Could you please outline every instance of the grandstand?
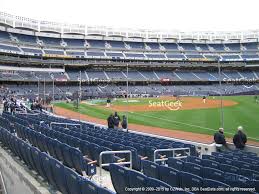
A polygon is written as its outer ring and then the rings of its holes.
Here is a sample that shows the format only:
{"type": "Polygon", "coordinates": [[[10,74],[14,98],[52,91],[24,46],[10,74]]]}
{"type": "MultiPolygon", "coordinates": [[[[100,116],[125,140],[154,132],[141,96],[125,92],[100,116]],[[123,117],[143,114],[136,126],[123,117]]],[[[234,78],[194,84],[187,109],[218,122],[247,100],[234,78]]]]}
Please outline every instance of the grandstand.
{"type": "Polygon", "coordinates": [[[259,57],[258,32],[199,32],[193,33],[174,32],[170,33],[164,32],[118,29],[54,23],[19,17],[0,12],[0,100],[7,98],[15,98],[23,103],[16,105],[15,114],[4,110],[0,117],[0,191],[4,193],[16,193],[29,194],[33,193],[94,194],[131,194],[139,192],[145,194],[158,193],[162,194],[175,193],[215,193],[207,188],[217,189],[219,193],[259,193],[259,157],[257,123],[258,107],[252,96],[259,95],[259,57]],[[233,125],[251,126],[248,136],[248,144],[244,150],[236,150],[231,142],[228,142],[229,150],[218,153],[215,145],[209,138],[210,143],[192,140],[187,134],[195,134],[197,138],[214,133],[219,126],[223,126],[225,120],[227,138],[233,135],[233,125]],[[191,99],[193,107],[182,110],[181,120],[176,119],[179,113],[173,113],[168,110],[158,110],[142,107],[141,111],[132,108],[141,106],[138,101],[151,99],[160,100],[178,98],[185,104],[191,99]],[[29,101],[42,98],[45,104],[48,97],[55,106],[55,101],[62,103],[69,107],[64,112],[72,113],[70,118],[46,111],[30,110],[29,101]],[[129,127],[126,131],[108,128],[102,124],[113,110],[127,116],[129,127]],[[160,127],[158,131],[171,130],[170,125],[175,130],[167,136],[150,131],[155,127],[160,127]],[[107,109],[104,104],[108,98],[114,99],[113,109],[107,109]],[[68,102],[82,101],[77,110],[68,102]],[[208,98],[208,108],[200,102],[203,96],[208,98]],[[185,132],[182,138],[176,138],[176,131],[185,132]],[[203,111],[201,119],[196,109],[203,111]],[[152,123],[145,122],[148,116],[152,123]],[[158,122],[163,118],[164,125],[158,122]],[[143,132],[139,128],[149,129],[143,132]]]}

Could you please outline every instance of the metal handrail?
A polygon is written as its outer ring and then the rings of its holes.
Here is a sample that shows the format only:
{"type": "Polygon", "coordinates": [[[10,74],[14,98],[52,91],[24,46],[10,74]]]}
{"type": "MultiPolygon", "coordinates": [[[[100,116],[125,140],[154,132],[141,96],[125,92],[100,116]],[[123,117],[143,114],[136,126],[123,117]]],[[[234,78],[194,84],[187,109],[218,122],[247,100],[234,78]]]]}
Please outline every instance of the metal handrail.
{"type": "Polygon", "coordinates": [[[68,126],[80,126],[80,130],[82,130],[82,125],[80,124],[66,123],[52,122],[51,121],[50,126],[52,130],[52,125],[65,125],[66,128],[68,128],[68,126]]]}
{"type": "Polygon", "coordinates": [[[5,185],[1,171],[0,172],[0,183],[1,187],[0,192],[4,194],[8,194],[7,193],[5,185]]]}
{"type": "Polygon", "coordinates": [[[175,158],[187,158],[185,157],[190,156],[190,148],[169,148],[167,149],[156,149],[154,152],[154,162],[156,163],[158,161],[165,161],[169,159],[167,158],[157,158],[156,159],[157,153],[162,152],[171,152],[173,153],[173,157],[175,158]],[[177,156],[175,157],[175,151],[185,151],[183,150],[187,150],[187,156],[177,156]]]}
{"type": "Polygon", "coordinates": [[[129,150],[121,150],[119,151],[104,151],[100,153],[99,157],[99,161],[100,173],[99,172],[100,180],[100,185],[102,185],[102,169],[103,171],[102,167],[107,166],[109,166],[111,164],[124,164],[122,165],[130,164],[130,169],[132,169],[132,152],[129,150]],[[114,154],[119,154],[122,153],[126,153],[127,155],[127,152],[130,156],[130,161],[126,162],[112,163],[104,163],[103,165],[102,161],[102,157],[103,155],[114,154]]]}

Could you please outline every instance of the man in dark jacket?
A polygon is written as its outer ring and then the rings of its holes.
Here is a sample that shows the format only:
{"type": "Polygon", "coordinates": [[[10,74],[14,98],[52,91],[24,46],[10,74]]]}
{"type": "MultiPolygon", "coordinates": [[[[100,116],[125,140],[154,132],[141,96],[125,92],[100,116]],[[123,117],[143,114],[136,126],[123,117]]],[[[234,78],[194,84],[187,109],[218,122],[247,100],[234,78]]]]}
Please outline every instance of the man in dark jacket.
{"type": "Polygon", "coordinates": [[[127,129],[127,119],[125,115],[123,115],[121,123],[121,125],[123,129],[127,129]]]}
{"type": "Polygon", "coordinates": [[[233,142],[236,148],[239,149],[244,149],[245,145],[247,141],[247,139],[246,135],[243,131],[243,127],[241,126],[238,127],[238,132],[235,134],[233,138],[233,142]]]}
{"type": "Polygon", "coordinates": [[[117,130],[119,127],[120,119],[121,121],[120,117],[116,111],[113,118],[114,120],[114,125],[117,130]]]}
{"type": "Polygon", "coordinates": [[[107,118],[108,128],[114,129],[114,118],[112,114],[109,114],[111,115],[107,118]]]}
{"type": "Polygon", "coordinates": [[[219,128],[219,131],[214,134],[214,140],[217,145],[215,145],[219,147],[217,148],[222,148],[217,150],[220,151],[222,150],[220,149],[224,149],[223,146],[226,148],[227,146],[224,134],[224,130],[223,128],[219,128]]]}

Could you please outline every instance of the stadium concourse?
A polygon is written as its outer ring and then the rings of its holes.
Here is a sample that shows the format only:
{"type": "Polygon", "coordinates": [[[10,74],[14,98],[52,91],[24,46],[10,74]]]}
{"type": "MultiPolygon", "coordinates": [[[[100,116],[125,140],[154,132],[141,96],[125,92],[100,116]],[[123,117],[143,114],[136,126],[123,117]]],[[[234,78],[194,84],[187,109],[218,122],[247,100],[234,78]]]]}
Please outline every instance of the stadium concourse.
{"type": "Polygon", "coordinates": [[[0,117],[0,187],[5,194],[61,193],[66,194],[131,194],[138,193],[145,194],[202,193],[209,194],[216,190],[220,193],[259,193],[259,159],[258,136],[259,54],[259,32],[166,32],[146,30],[131,30],[64,24],[36,20],[0,12],[0,99],[4,106],[4,110],[0,117]],[[213,137],[198,133],[197,126],[216,129],[225,125],[232,135],[237,132],[235,128],[241,125],[248,131],[248,142],[243,150],[236,149],[232,143],[228,143],[229,149],[218,151],[219,146],[211,142],[213,137]],[[147,120],[143,115],[148,115],[151,123],[157,121],[160,116],[170,121],[173,113],[134,104],[129,107],[129,100],[140,99],[144,100],[153,99],[155,103],[163,98],[172,99],[175,106],[179,98],[184,99],[183,110],[174,112],[176,130],[172,130],[172,123],[160,122],[157,127],[139,125],[147,120]],[[106,127],[106,119],[113,110],[127,115],[129,132],[106,127]],[[115,97],[119,101],[109,109],[97,104],[98,110],[82,103],[89,100],[107,102],[115,97]],[[81,114],[70,111],[82,106],[88,107],[81,114]],[[192,126],[181,126],[180,121],[197,124],[192,126]],[[69,107],[67,110],[57,107],[58,102],[69,107]],[[54,102],[54,115],[50,110],[54,102]],[[130,111],[135,111],[136,117],[132,116],[130,111]],[[186,132],[191,129],[197,134],[186,132]]]}

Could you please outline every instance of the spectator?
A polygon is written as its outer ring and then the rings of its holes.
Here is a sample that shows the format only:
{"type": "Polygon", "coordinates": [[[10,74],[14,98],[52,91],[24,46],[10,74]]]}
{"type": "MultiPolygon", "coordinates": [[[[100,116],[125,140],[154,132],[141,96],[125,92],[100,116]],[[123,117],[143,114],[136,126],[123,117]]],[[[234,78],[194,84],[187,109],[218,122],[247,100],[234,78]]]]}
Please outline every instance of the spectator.
{"type": "Polygon", "coordinates": [[[123,115],[121,123],[121,125],[123,129],[127,129],[127,119],[125,115],[123,115]]]}
{"type": "Polygon", "coordinates": [[[244,149],[245,145],[247,141],[247,139],[246,135],[243,131],[243,127],[241,126],[239,126],[237,130],[238,130],[236,134],[235,134],[233,138],[233,142],[236,148],[239,149],[244,149]]]}
{"type": "Polygon", "coordinates": [[[114,117],[111,113],[110,115],[107,119],[108,124],[108,128],[114,129],[114,117]]]}
{"type": "Polygon", "coordinates": [[[214,140],[216,144],[219,144],[215,146],[217,146],[218,149],[219,147],[218,151],[223,151],[221,150],[225,148],[223,147],[227,148],[227,146],[224,134],[224,130],[223,128],[219,128],[219,131],[214,134],[214,140]]]}
{"type": "Polygon", "coordinates": [[[114,125],[117,130],[119,127],[120,119],[121,121],[120,117],[117,112],[115,112],[114,117],[114,125]]]}

